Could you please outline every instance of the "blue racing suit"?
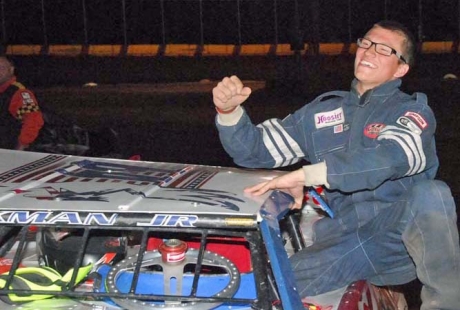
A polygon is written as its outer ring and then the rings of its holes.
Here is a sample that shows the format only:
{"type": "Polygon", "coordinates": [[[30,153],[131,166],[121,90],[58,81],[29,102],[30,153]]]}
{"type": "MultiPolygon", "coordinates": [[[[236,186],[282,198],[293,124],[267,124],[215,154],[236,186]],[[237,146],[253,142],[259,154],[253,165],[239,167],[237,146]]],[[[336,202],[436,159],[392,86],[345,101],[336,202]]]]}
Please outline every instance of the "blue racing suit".
{"type": "Polygon", "coordinates": [[[393,285],[406,283],[418,277],[424,285],[422,291],[423,309],[460,309],[460,254],[455,205],[449,189],[445,183],[434,180],[439,164],[436,152],[434,136],[437,123],[423,93],[408,95],[400,90],[401,80],[397,79],[370,90],[361,96],[355,91],[356,79],[352,84],[351,92],[337,91],[325,93],[284,119],[271,119],[255,126],[245,112],[234,126],[225,126],[216,121],[223,147],[239,166],[255,168],[274,168],[290,165],[304,159],[312,164],[326,162],[328,187],[324,191],[329,205],[335,214],[334,218],[324,218],[315,223],[313,245],[293,255],[291,260],[301,296],[313,296],[342,287],[360,279],[366,279],[377,285],[393,285]]]}

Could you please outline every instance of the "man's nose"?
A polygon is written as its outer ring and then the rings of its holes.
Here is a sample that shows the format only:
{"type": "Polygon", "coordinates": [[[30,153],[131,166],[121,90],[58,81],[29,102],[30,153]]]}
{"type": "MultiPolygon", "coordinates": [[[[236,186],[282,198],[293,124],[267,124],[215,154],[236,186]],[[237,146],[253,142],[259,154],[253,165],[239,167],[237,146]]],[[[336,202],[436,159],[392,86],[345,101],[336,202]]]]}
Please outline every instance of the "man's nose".
{"type": "Polygon", "coordinates": [[[375,43],[371,43],[373,44],[367,49],[366,48],[365,54],[375,55],[377,54],[376,49],[375,43]]]}

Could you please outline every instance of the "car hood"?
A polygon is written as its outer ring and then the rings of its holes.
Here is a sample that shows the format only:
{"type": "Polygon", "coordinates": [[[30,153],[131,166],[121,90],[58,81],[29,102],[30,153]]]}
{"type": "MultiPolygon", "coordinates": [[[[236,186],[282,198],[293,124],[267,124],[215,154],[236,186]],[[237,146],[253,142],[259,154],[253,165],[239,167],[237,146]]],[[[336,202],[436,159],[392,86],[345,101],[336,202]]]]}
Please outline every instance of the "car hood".
{"type": "Polygon", "coordinates": [[[96,212],[124,214],[194,214],[216,216],[257,216],[259,209],[270,193],[257,197],[244,193],[244,188],[270,179],[282,173],[280,171],[258,170],[174,163],[138,161],[73,156],[5,150],[0,149],[0,211],[4,219],[11,217],[14,211],[30,211],[21,215],[32,221],[31,213],[41,211],[40,216],[50,218],[44,212],[65,211],[59,220],[65,221],[74,212],[96,212]]]}

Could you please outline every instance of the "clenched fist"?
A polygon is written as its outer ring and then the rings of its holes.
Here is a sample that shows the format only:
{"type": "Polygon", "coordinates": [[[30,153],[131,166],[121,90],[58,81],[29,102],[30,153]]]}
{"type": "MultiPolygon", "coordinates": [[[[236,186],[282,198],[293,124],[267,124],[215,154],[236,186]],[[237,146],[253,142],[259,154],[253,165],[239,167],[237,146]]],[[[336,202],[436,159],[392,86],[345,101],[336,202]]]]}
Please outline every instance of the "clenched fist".
{"type": "Polygon", "coordinates": [[[231,110],[235,108],[244,102],[248,98],[251,93],[251,89],[249,87],[245,87],[241,81],[238,77],[234,75],[230,77],[226,77],[213,88],[213,101],[216,107],[222,111],[231,110]]]}

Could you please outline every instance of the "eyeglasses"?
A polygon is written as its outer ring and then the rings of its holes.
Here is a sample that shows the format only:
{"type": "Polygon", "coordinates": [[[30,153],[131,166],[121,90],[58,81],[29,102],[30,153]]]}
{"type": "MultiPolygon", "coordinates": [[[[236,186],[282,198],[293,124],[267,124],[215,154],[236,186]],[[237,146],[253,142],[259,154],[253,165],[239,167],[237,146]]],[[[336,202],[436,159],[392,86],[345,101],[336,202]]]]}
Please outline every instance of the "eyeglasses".
{"type": "Polygon", "coordinates": [[[395,54],[399,59],[405,63],[407,63],[407,62],[403,56],[398,52],[394,49],[386,45],[381,43],[377,43],[367,39],[363,38],[358,38],[357,43],[358,47],[362,48],[367,49],[371,48],[373,44],[375,47],[375,51],[379,54],[387,56],[392,56],[390,55],[395,54]]]}

